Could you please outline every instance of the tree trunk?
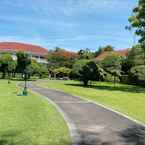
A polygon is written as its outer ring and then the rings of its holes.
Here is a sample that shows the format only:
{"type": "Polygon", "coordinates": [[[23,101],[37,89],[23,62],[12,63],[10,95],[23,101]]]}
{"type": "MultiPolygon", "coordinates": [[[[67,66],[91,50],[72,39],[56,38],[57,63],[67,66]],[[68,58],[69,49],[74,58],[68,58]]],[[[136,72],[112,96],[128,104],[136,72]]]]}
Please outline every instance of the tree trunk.
{"type": "Polygon", "coordinates": [[[88,80],[83,80],[84,86],[88,86],[88,80]]]}
{"type": "Polygon", "coordinates": [[[10,84],[11,74],[12,73],[8,72],[8,84],[10,84]]]}
{"type": "Polygon", "coordinates": [[[115,88],[116,80],[116,76],[114,76],[114,86],[115,88]]]}

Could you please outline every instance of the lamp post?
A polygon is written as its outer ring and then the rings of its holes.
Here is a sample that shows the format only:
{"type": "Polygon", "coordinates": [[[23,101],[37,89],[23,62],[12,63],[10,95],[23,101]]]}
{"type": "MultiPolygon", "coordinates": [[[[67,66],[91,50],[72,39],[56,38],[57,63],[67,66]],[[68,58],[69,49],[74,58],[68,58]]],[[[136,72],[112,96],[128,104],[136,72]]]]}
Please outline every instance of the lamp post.
{"type": "Polygon", "coordinates": [[[25,68],[24,73],[24,79],[25,83],[24,86],[23,95],[26,96],[28,95],[27,86],[27,70],[25,68]]]}

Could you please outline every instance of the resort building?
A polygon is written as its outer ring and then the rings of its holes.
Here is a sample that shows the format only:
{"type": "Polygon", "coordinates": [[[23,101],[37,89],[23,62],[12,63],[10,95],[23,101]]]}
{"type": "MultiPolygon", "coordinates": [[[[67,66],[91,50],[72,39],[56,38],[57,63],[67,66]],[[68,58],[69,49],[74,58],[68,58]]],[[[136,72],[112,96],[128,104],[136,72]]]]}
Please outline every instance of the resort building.
{"type": "Polygon", "coordinates": [[[130,49],[125,49],[121,50],[109,51],[105,51],[103,52],[95,58],[95,61],[98,61],[96,62],[104,60],[107,56],[114,54],[115,54],[122,57],[126,58],[128,56],[129,50],[130,49]]]}
{"type": "Polygon", "coordinates": [[[47,60],[48,50],[42,47],[35,45],[21,43],[13,42],[0,42],[0,55],[4,53],[10,53],[15,61],[17,58],[16,53],[19,52],[24,52],[30,54],[31,58],[36,60],[38,63],[42,63],[47,64],[47,60]]]}

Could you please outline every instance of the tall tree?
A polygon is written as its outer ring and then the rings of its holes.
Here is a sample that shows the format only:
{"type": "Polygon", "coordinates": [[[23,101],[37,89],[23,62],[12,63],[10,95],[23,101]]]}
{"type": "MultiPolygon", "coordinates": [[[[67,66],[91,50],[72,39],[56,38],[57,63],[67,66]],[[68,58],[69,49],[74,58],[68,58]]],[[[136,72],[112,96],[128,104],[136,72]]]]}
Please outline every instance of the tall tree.
{"type": "Polygon", "coordinates": [[[27,73],[27,67],[31,64],[31,60],[29,54],[22,52],[18,52],[17,55],[17,72],[21,73],[23,75],[27,73]]]}
{"type": "Polygon", "coordinates": [[[140,36],[139,42],[140,42],[144,51],[145,51],[145,0],[139,0],[138,5],[138,6],[133,9],[133,14],[129,19],[130,24],[131,22],[131,26],[135,28],[135,31],[138,36],[140,36]]]}
{"type": "Polygon", "coordinates": [[[84,48],[86,49],[81,49],[78,51],[78,55],[80,59],[89,59],[94,57],[94,55],[89,48],[84,48]]]}
{"type": "Polygon", "coordinates": [[[85,66],[89,61],[90,60],[82,59],[80,60],[76,60],[74,64],[73,65],[71,75],[72,78],[79,79],[80,77],[80,71],[82,70],[83,66],[85,66]]]}
{"type": "Polygon", "coordinates": [[[116,82],[116,78],[119,78],[121,75],[121,68],[122,58],[119,56],[115,54],[107,56],[104,60],[100,62],[100,64],[105,71],[113,76],[114,81],[114,85],[116,82]]]}
{"type": "Polygon", "coordinates": [[[128,66],[129,68],[140,65],[144,65],[145,63],[144,57],[144,53],[142,48],[141,45],[135,45],[135,47],[134,45],[132,49],[131,49],[127,58],[128,66]]]}
{"type": "Polygon", "coordinates": [[[57,49],[49,51],[48,56],[49,67],[52,68],[65,67],[63,66],[70,68],[71,68],[74,62],[75,58],[77,58],[77,54],[73,52],[62,49],[58,48],[60,49],[57,49]]]}
{"type": "Polygon", "coordinates": [[[103,74],[101,70],[98,65],[95,64],[95,62],[91,61],[89,62],[85,65],[83,67],[80,71],[79,74],[80,72],[80,80],[83,81],[84,86],[87,86],[89,81],[96,81],[103,80],[103,74]]]}
{"type": "Polygon", "coordinates": [[[110,45],[107,45],[103,47],[100,46],[98,50],[95,52],[95,56],[97,56],[101,54],[102,52],[107,51],[114,51],[114,47],[110,45]]]}
{"type": "Polygon", "coordinates": [[[7,73],[8,73],[12,66],[13,59],[12,58],[11,54],[5,53],[7,54],[3,54],[0,59],[0,67],[2,74],[2,78],[5,78],[6,74],[7,73]]]}

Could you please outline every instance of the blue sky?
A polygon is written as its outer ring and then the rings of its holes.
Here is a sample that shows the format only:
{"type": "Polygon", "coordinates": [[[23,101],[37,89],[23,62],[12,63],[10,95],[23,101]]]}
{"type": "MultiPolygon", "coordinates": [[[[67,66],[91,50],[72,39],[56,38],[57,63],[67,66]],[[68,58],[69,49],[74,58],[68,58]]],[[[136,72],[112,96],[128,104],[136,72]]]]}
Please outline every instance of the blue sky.
{"type": "Polygon", "coordinates": [[[131,14],[132,10],[137,4],[137,0],[0,0],[0,41],[10,41],[23,42],[35,44],[51,49],[57,46],[71,50],[76,51],[82,48],[89,48],[92,50],[97,50],[98,47],[109,44],[113,45],[117,49],[121,49],[131,47],[132,43],[132,36],[129,32],[125,30],[125,26],[128,25],[128,18],[131,14]]]}

